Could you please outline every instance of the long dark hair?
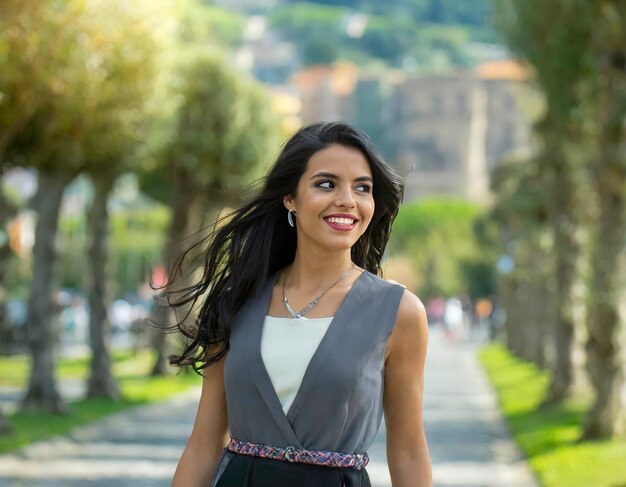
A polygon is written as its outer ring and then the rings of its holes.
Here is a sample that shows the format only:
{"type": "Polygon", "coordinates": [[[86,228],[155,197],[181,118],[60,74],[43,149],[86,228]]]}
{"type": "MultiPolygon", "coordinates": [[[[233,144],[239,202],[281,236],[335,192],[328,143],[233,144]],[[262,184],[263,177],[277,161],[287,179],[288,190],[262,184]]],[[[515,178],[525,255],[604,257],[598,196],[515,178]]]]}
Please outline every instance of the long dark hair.
{"type": "MultiPolygon", "coordinates": [[[[165,288],[168,304],[174,308],[191,309],[200,305],[191,327],[182,320],[172,327],[179,330],[189,339],[182,354],[169,356],[170,364],[191,367],[198,372],[222,358],[229,348],[230,327],[233,318],[245,303],[257,290],[261,282],[293,261],[296,250],[296,230],[288,225],[286,209],[282,203],[285,195],[295,196],[296,188],[311,156],[315,153],[333,144],[354,148],[360,151],[369,163],[373,178],[374,213],[368,228],[351,249],[352,261],[376,275],[382,275],[380,263],[388,241],[392,225],[402,201],[404,188],[402,178],[376,153],[368,136],[345,123],[334,122],[329,123],[316,123],[302,128],[285,143],[276,161],[263,181],[262,189],[247,203],[217,221],[209,235],[196,245],[204,249],[201,256],[201,276],[197,283],[176,290],[169,282],[165,288]]],[[[190,249],[178,257],[170,276],[183,275],[183,262],[190,249]]]]}

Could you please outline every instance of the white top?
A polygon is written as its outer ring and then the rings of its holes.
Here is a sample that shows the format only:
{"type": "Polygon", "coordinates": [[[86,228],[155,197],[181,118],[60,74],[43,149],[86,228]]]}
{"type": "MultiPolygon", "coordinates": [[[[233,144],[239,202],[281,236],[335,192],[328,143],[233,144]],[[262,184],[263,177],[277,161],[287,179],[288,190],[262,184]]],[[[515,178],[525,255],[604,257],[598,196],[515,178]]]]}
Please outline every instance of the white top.
{"type": "Polygon", "coordinates": [[[334,317],[301,319],[286,317],[275,317],[266,315],[263,326],[261,345],[262,358],[277,395],[286,414],[297,393],[309,363],[334,317]]]}

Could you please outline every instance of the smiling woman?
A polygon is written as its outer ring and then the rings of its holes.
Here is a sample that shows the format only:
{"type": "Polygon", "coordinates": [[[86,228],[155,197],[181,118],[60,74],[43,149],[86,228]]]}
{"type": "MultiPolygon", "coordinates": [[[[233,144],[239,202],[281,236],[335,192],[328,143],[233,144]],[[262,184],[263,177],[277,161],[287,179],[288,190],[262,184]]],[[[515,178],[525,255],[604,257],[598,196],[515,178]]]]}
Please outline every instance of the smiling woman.
{"type": "Polygon", "coordinates": [[[351,248],[367,229],[374,213],[375,205],[372,190],[373,181],[371,168],[361,150],[336,144],[332,144],[312,155],[293,195],[286,195],[283,200],[285,207],[296,215],[298,242],[296,253],[307,255],[318,250],[323,253],[334,250],[341,251],[347,248],[351,248]]]}
{"type": "MultiPolygon", "coordinates": [[[[194,328],[179,323],[177,327],[190,340],[182,355],[171,357],[172,363],[204,372],[203,388],[194,427],[179,463],[172,486],[207,485],[214,487],[369,486],[367,451],[379,429],[384,411],[387,428],[388,462],[394,487],[431,485],[430,461],[422,424],[422,396],[428,325],[421,301],[401,285],[381,279],[380,263],[402,198],[403,186],[400,177],[376,154],[367,135],[343,123],[319,123],[300,129],[287,143],[265,179],[263,188],[252,201],[233,212],[207,239],[202,277],[196,284],[180,291],[171,283],[167,289],[172,307],[189,306],[201,300],[194,328]]],[[[170,275],[181,274],[182,259],[170,275]]]]}

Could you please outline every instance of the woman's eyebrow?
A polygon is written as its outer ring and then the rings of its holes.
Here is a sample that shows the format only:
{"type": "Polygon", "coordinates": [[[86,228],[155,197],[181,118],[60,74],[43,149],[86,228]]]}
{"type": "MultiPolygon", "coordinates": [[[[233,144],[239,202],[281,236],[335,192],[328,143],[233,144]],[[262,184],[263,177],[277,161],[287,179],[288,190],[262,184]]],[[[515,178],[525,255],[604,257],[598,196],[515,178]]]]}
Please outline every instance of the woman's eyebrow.
{"type": "MultiPolygon", "coordinates": [[[[338,176],[332,173],[326,172],[319,172],[310,177],[310,179],[312,179],[318,177],[325,177],[331,179],[336,179],[334,180],[340,179],[338,176]]],[[[373,184],[373,180],[371,177],[367,176],[361,176],[354,179],[355,182],[365,181],[372,182],[373,184]]]]}

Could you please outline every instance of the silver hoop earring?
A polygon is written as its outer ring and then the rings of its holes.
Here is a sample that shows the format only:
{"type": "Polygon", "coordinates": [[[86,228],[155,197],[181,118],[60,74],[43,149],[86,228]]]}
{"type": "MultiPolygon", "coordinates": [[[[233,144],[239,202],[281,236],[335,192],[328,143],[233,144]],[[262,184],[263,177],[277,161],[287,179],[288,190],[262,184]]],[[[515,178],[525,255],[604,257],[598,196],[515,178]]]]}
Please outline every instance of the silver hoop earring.
{"type": "Polygon", "coordinates": [[[295,222],[294,224],[293,215],[296,213],[292,211],[294,210],[288,210],[288,217],[287,215],[289,225],[292,227],[295,227],[295,222]]]}

